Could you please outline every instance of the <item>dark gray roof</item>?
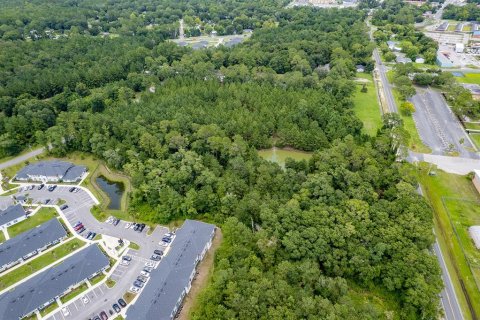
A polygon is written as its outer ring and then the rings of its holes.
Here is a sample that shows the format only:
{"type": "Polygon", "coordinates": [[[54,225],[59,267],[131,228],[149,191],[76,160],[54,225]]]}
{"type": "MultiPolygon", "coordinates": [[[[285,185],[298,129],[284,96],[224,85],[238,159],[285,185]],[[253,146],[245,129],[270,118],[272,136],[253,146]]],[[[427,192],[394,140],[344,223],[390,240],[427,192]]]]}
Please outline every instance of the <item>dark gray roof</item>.
{"type": "Polygon", "coordinates": [[[66,236],[66,231],[60,222],[55,218],[54,218],[36,227],[8,240],[0,245],[0,266],[15,261],[32,252],[54,241],[66,236]]]}
{"type": "Polygon", "coordinates": [[[75,181],[80,180],[80,179],[84,172],[86,172],[86,167],[84,166],[73,166],[66,172],[62,179],[62,180],[67,181],[75,181]]]}
{"type": "Polygon", "coordinates": [[[69,162],[62,161],[56,160],[51,160],[49,161],[42,161],[30,164],[29,164],[19,171],[16,175],[16,179],[28,179],[32,176],[38,176],[55,177],[61,179],[65,176],[69,177],[71,181],[80,177],[82,173],[87,169],[83,166],[77,166],[69,162]],[[71,179],[72,177],[75,179],[71,179]]]}
{"type": "Polygon", "coordinates": [[[127,319],[132,320],[138,319],[147,320],[153,319],[160,320],[172,319],[172,313],[176,306],[185,288],[189,283],[189,279],[196,266],[197,259],[207,244],[213,236],[215,226],[202,222],[190,220],[186,220],[182,227],[176,232],[176,236],[173,242],[170,250],[166,256],[152,273],[150,279],[137,300],[127,311],[127,319]]]}
{"type": "Polygon", "coordinates": [[[228,41],[224,44],[227,47],[231,47],[236,45],[242,42],[243,42],[244,39],[242,38],[236,37],[234,38],[233,38],[228,41]]]}
{"type": "Polygon", "coordinates": [[[8,207],[4,210],[0,212],[0,225],[3,225],[9,222],[19,218],[26,215],[25,211],[21,205],[17,204],[18,205],[13,205],[8,207]]]}
{"type": "Polygon", "coordinates": [[[87,278],[97,272],[108,266],[109,262],[108,258],[104,255],[97,245],[91,245],[74,255],[68,258],[58,265],[51,268],[20,284],[10,291],[0,295],[0,319],[17,319],[27,314],[63,293],[69,287],[87,278]]]}

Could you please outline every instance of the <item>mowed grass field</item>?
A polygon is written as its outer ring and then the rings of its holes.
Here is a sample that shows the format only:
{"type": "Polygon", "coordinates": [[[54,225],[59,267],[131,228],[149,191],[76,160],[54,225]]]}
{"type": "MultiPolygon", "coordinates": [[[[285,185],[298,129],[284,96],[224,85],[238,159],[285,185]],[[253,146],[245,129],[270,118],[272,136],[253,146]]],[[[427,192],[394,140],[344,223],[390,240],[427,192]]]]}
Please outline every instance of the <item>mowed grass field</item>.
{"type": "Polygon", "coordinates": [[[356,82],[356,90],[353,97],[354,105],[354,111],[357,116],[363,123],[363,132],[374,137],[376,135],[377,131],[382,125],[381,113],[375,86],[371,74],[363,73],[357,73],[357,78],[366,79],[368,82],[356,82]],[[367,89],[367,92],[361,92],[364,83],[367,89]]]}
{"type": "Polygon", "coordinates": [[[458,298],[466,319],[471,319],[467,299],[477,315],[480,315],[480,252],[474,248],[473,243],[468,233],[468,228],[473,225],[480,225],[480,198],[470,179],[466,176],[462,176],[446,173],[442,171],[437,171],[435,177],[427,174],[428,169],[423,168],[420,175],[420,179],[426,195],[435,211],[434,219],[436,232],[454,284],[458,298]],[[462,291],[461,283],[463,283],[466,293],[462,291]]]}
{"type": "Polygon", "coordinates": [[[36,227],[41,224],[57,216],[57,210],[51,207],[41,207],[38,212],[24,220],[12,226],[7,229],[10,237],[12,238],[24,232],[36,227]]]}
{"type": "Polygon", "coordinates": [[[463,77],[455,77],[459,83],[467,83],[476,84],[480,84],[480,73],[465,73],[463,77]]]}

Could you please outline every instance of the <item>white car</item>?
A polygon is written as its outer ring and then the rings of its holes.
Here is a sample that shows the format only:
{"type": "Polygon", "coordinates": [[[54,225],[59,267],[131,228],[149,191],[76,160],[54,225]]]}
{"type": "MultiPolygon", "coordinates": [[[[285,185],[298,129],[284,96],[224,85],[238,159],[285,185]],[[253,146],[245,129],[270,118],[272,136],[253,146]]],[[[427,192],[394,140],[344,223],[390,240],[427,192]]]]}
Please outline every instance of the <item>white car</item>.
{"type": "Polygon", "coordinates": [[[129,291],[133,293],[137,293],[141,290],[137,287],[133,286],[131,287],[130,287],[129,291]]]}
{"type": "Polygon", "coordinates": [[[66,316],[70,315],[70,314],[69,310],[65,307],[61,309],[64,316],[66,316]]]}
{"type": "Polygon", "coordinates": [[[89,300],[87,296],[84,296],[83,295],[82,300],[84,304],[88,304],[89,302],[89,300]]]}
{"type": "Polygon", "coordinates": [[[113,223],[113,218],[111,215],[106,221],[106,223],[111,224],[113,223]]]}
{"type": "Polygon", "coordinates": [[[155,267],[155,263],[148,261],[150,262],[147,262],[146,261],[145,266],[148,267],[154,268],[155,267]]]}
{"type": "Polygon", "coordinates": [[[125,225],[125,229],[126,229],[130,228],[131,224],[130,223],[126,223],[125,225]]]}

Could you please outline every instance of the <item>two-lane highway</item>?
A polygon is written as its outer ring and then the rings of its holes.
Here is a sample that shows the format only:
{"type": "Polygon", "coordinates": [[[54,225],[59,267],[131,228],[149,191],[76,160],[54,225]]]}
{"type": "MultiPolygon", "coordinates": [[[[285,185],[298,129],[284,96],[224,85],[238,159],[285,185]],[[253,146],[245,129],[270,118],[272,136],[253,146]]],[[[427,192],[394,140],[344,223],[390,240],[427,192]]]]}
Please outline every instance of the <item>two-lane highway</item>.
{"type": "Polygon", "coordinates": [[[383,89],[383,96],[385,99],[389,112],[395,113],[399,111],[398,110],[393,95],[390,84],[388,80],[386,72],[387,72],[385,65],[382,62],[377,48],[375,48],[373,52],[373,56],[375,60],[376,68],[381,82],[381,86],[383,89]]]}

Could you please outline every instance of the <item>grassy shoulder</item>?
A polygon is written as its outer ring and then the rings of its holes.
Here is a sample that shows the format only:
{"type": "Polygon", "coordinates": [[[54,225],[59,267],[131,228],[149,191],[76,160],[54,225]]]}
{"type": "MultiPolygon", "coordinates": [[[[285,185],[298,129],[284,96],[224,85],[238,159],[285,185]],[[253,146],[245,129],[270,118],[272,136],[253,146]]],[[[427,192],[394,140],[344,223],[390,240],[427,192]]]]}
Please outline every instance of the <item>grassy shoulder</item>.
{"type": "Polygon", "coordinates": [[[468,177],[445,173],[437,170],[435,177],[427,174],[428,170],[426,166],[421,168],[420,177],[425,194],[428,198],[435,212],[435,229],[441,247],[461,306],[466,319],[471,319],[470,307],[474,309],[476,314],[480,314],[480,305],[476,302],[480,301],[480,253],[474,248],[468,233],[468,227],[474,224],[480,224],[480,217],[478,213],[478,207],[480,203],[480,198],[471,181],[468,177]],[[462,282],[464,287],[462,291],[462,282]]]}
{"type": "Polygon", "coordinates": [[[130,248],[135,250],[139,250],[140,248],[141,247],[137,244],[133,242],[130,242],[129,247],[130,248]]]}
{"type": "Polygon", "coordinates": [[[356,90],[353,97],[354,107],[354,111],[357,117],[364,123],[363,132],[374,137],[376,135],[377,131],[382,125],[381,113],[375,86],[373,80],[372,75],[365,73],[358,73],[356,77],[367,81],[356,82],[356,90]],[[363,86],[367,91],[362,93],[363,86]]]}
{"type": "Polygon", "coordinates": [[[0,243],[4,242],[6,239],[5,240],[5,236],[3,232],[4,231],[0,232],[0,243]]]}
{"type": "Polygon", "coordinates": [[[456,81],[460,83],[461,83],[480,84],[480,73],[465,73],[463,77],[455,77],[456,81]]]}
{"type": "Polygon", "coordinates": [[[86,243],[76,238],[74,238],[67,242],[60,245],[54,249],[38,257],[31,260],[27,263],[11,271],[0,277],[0,291],[8,287],[51,264],[55,263],[59,259],[69,254],[85,245],[86,243]]]}
{"type": "Polygon", "coordinates": [[[480,134],[471,134],[469,135],[473,142],[476,144],[477,148],[480,148],[480,134]]]}
{"type": "Polygon", "coordinates": [[[22,233],[34,228],[43,223],[53,218],[57,217],[57,212],[55,208],[49,207],[41,207],[35,214],[30,216],[26,219],[12,226],[7,229],[10,237],[12,238],[22,233]]]}

